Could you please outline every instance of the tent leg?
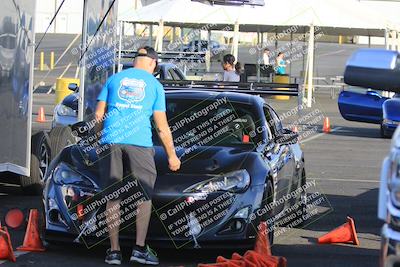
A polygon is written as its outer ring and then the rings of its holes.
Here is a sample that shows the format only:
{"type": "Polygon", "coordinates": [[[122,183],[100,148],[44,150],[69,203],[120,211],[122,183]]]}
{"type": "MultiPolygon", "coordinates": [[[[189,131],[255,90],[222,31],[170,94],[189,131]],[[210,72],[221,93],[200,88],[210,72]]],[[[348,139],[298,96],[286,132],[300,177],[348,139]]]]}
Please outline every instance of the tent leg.
{"type": "Polygon", "coordinates": [[[238,51],[239,35],[239,23],[237,22],[235,22],[234,29],[234,34],[232,48],[233,46],[233,54],[237,62],[238,58],[238,51]]]}
{"type": "Polygon", "coordinates": [[[368,48],[371,48],[371,37],[372,36],[368,35],[368,48]]]}
{"type": "Polygon", "coordinates": [[[305,27],[303,31],[304,32],[303,39],[302,55],[302,69],[304,73],[305,70],[305,55],[304,50],[306,46],[306,36],[305,27]]]}
{"type": "Polygon", "coordinates": [[[211,49],[211,30],[208,30],[207,33],[207,53],[205,58],[206,60],[206,71],[208,72],[210,71],[211,61],[212,52],[211,49]]]}
{"type": "MultiPolygon", "coordinates": [[[[256,66],[256,76],[257,82],[260,82],[260,66],[262,59],[262,54],[263,52],[258,49],[257,50],[257,58],[258,58],[256,66]]],[[[261,43],[262,44],[261,47],[263,47],[263,41],[262,37],[263,37],[258,28],[257,33],[257,44],[259,47],[261,43]]]]}
{"type": "MultiPolygon", "coordinates": [[[[184,28],[182,27],[180,27],[180,42],[182,42],[183,44],[184,38],[184,28]]],[[[181,44],[180,46],[180,50],[182,53],[183,49],[183,47],[181,44]]]]}
{"type": "Polygon", "coordinates": [[[389,50],[389,39],[388,41],[389,37],[389,32],[387,28],[385,30],[385,46],[386,50],[389,50]]]}
{"type": "MultiPolygon", "coordinates": [[[[290,51],[289,55],[291,56],[292,55],[293,43],[293,32],[291,32],[290,35],[290,51]]],[[[292,63],[290,60],[289,65],[289,77],[291,76],[292,72],[292,63]]]]}
{"type": "Polygon", "coordinates": [[[121,63],[121,54],[122,46],[123,30],[124,23],[122,20],[120,23],[119,33],[119,37],[118,52],[117,68],[117,72],[119,72],[122,70],[120,69],[121,63]]]}
{"type": "Polygon", "coordinates": [[[313,84],[313,80],[314,60],[314,26],[312,23],[310,26],[309,45],[308,58],[309,56],[308,65],[308,79],[307,98],[307,107],[312,107],[312,102],[313,84]]]}
{"type": "Polygon", "coordinates": [[[150,25],[149,30],[149,46],[152,46],[153,30],[153,25],[150,25]]]}

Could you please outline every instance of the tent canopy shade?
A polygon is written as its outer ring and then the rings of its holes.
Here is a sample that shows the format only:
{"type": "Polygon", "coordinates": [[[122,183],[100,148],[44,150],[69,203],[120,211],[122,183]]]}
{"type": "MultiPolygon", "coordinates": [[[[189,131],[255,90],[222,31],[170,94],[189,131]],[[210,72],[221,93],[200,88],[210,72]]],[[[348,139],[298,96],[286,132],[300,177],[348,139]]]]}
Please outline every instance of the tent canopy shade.
{"type": "MultiPolygon", "coordinates": [[[[400,25],[400,17],[391,15],[393,11],[389,14],[383,14],[375,11],[365,3],[354,0],[287,0],[283,1],[273,0],[268,0],[264,6],[239,6],[213,6],[189,0],[162,0],[138,10],[129,10],[119,15],[119,20],[136,23],[147,24],[158,24],[162,19],[165,26],[175,26],[193,28],[207,27],[207,29],[214,30],[232,30],[235,22],[239,23],[241,32],[282,32],[292,26],[308,26],[312,24],[320,28],[326,35],[357,35],[384,36],[385,29],[394,25],[400,25]]],[[[396,11],[400,12],[400,6],[396,11]]]]}
{"type": "MultiPolygon", "coordinates": [[[[297,25],[277,26],[259,25],[251,25],[239,24],[239,32],[264,32],[283,33],[292,27],[297,27],[297,31],[292,33],[297,34],[301,34],[309,32],[309,25],[305,25],[301,26],[297,25]]],[[[385,37],[385,29],[368,29],[348,28],[326,27],[321,27],[321,30],[324,34],[337,36],[338,35],[359,35],[368,36],[385,37]]],[[[176,27],[191,28],[196,29],[207,28],[208,30],[227,31],[233,31],[233,24],[219,25],[213,25],[211,26],[206,24],[194,23],[187,24],[187,23],[168,22],[164,22],[164,26],[176,27]]],[[[150,25],[159,25],[159,23],[150,21],[122,21],[128,23],[134,23],[150,25]]]]}

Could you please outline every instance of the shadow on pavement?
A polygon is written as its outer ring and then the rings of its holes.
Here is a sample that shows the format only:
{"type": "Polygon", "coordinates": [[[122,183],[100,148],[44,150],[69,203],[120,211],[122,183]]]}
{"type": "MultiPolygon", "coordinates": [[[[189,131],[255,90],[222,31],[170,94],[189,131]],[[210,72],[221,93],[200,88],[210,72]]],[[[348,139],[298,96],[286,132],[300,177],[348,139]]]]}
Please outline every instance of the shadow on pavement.
{"type": "Polygon", "coordinates": [[[306,245],[273,245],[272,250],[273,254],[278,256],[283,255],[288,259],[288,266],[305,267],[313,266],[336,267],[357,267],[361,266],[365,267],[374,266],[372,267],[378,266],[379,250],[362,248],[350,245],[344,245],[340,244],[334,245],[328,245],[308,244],[306,245]]]}
{"type": "MultiPolygon", "coordinates": [[[[346,217],[349,216],[355,220],[356,229],[358,233],[368,233],[376,235],[380,235],[380,230],[383,223],[377,219],[377,212],[378,188],[374,188],[356,196],[331,195],[327,194],[325,196],[329,201],[333,209],[334,210],[325,216],[319,215],[320,219],[305,227],[306,230],[319,231],[327,232],[346,222],[346,217]]],[[[322,206],[329,207],[327,204],[322,206]]]]}
{"type": "Polygon", "coordinates": [[[356,137],[371,138],[376,138],[380,139],[381,138],[379,125],[375,125],[372,127],[367,128],[361,127],[340,126],[336,126],[342,128],[338,130],[330,133],[331,135],[344,136],[356,137]]]}

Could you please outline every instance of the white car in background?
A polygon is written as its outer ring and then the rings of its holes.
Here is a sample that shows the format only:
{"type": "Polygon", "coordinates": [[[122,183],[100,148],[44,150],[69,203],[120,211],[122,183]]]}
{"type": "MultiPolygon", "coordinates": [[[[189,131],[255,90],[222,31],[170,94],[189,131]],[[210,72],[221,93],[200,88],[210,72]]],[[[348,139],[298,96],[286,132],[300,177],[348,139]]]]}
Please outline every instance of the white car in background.
{"type": "MultiPolygon", "coordinates": [[[[400,264],[400,130],[398,126],[394,133],[392,140],[389,154],[383,161],[381,172],[378,202],[378,218],[384,222],[381,233],[381,247],[380,266],[396,266],[400,264]]],[[[345,83],[354,86],[358,86],[375,90],[391,91],[396,93],[400,93],[400,55],[398,51],[375,49],[360,49],[351,56],[347,63],[344,76],[345,83]]]]}

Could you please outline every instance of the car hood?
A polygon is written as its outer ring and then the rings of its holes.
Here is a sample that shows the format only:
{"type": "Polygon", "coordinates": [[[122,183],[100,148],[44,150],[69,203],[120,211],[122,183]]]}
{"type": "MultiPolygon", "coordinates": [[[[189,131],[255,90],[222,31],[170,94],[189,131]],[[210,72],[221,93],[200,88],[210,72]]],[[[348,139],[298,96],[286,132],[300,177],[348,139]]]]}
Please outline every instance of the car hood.
{"type": "MultiPolygon", "coordinates": [[[[248,167],[256,162],[255,158],[258,154],[253,152],[253,146],[233,147],[224,147],[220,146],[212,147],[199,147],[195,149],[189,154],[177,153],[180,158],[182,163],[179,171],[175,172],[170,171],[168,167],[168,163],[166,154],[163,148],[159,146],[155,146],[155,162],[157,170],[157,179],[155,191],[159,192],[181,192],[189,186],[201,181],[207,180],[216,175],[230,172],[241,169],[257,169],[248,167]]],[[[99,173],[101,162],[96,155],[95,150],[84,151],[76,145],[65,148],[63,152],[64,155],[60,157],[60,161],[64,161],[72,165],[81,173],[91,178],[96,184],[100,185],[99,173]]]]}
{"type": "MultiPolygon", "coordinates": [[[[183,174],[218,174],[240,169],[249,153],[254,149],[250,146],[236,147],[231,147],[215,146],[209,147],[203,146],[205,147],[199,147],[187,154],[183,153],[185,151],[178,151],[177,154],[181,161],[181,169],[176,173],[183,174]]],[[[168,167],[168,163],[166,154],[163,148],[159,146],[155,146],[156,155],[155,156],[155,161],[159,175],[171,173],[168,167]]]]}
{"type": "Polygon", "coordinates": [[[389,120],[400,121],[400,99],[396,98],[392,98],[394,99],[390,99],[384,102],[383,106],[383,110],[384,118],[389,119],[389,120]]]}

